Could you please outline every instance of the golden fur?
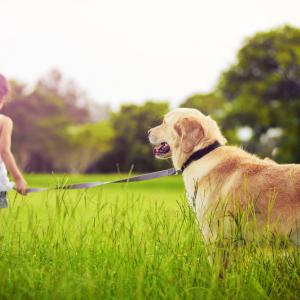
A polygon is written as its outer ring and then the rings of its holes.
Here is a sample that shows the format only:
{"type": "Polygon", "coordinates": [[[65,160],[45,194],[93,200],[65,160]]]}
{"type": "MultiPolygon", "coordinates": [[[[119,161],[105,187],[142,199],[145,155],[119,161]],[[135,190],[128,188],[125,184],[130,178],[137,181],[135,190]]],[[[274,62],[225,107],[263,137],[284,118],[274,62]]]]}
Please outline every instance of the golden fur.
{"type": "Polygon", "coordinates": [[[213,213],[212,217],[216,219],[223,213],[233,216],[239,211],[246,211],[251,206],[254,213],[251,217],[256,219],[257,229],[269,228],[283,236],[289,236],[295,241],[298,235],[297,224],[300,220],[300,165],[292,164],[280,165],[270,159],[261,159],[237,147],[225,146],[226,141],[215,121],[195,109],[179,108],[170,112],[165,116],[162,124],[149,131],[149,139],[152,144],[157,145],[163,142],[168,142],[171,151],[160,158],[172,158],[175,169],[180,169],[185,161],[190,157],[192,153],[217,141],[223,146],[214,150],[198,160],[191,163],[183,172],[183,178],[190,205],[194,208],[203,233],[206,239],[213,238],[216,233],[211,221],[204,215],[209,212],[213,213]]]}

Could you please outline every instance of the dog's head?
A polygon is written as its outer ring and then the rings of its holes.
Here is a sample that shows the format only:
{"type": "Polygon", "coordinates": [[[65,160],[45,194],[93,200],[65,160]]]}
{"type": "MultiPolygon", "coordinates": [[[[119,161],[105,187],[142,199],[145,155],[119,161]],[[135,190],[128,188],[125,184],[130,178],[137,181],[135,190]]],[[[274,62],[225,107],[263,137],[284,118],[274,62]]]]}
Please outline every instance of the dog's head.
{"type": "Polygon", "coordinates": [[[223,136],[216,122],[208,116],[203,115],[201,112],[195,109],[183,108],[178,108],[166,114],[163,120],[162,124],[149,130],[149,140],[152,145],[154,145],[153,152],[156,157],[163,159],[172,157],[175,168],[180,168],[186,159],[194,152],[207,146],[216,141],[217,141],[221,144],[225,144],[226,140],[223,136]]]}

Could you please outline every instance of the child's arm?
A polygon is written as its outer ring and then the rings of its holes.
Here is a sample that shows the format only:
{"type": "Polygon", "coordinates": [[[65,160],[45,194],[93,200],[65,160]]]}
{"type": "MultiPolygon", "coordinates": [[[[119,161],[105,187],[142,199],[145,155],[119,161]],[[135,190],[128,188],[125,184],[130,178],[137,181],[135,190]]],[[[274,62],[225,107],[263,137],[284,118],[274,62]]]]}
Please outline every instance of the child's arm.
{"type": "Polygon", "coordinates": [[[11,138],[13,126],[13,122],[10,118],[5,116],[1,116],[0,121],[0,154],[3,161],[10,174],[12,175],[15,180],[16,186],[16,190],[20,193],[24,195],[26,194],[27,185],[19,169],[18,168],[13,155],[11,151],[11,138]]]}

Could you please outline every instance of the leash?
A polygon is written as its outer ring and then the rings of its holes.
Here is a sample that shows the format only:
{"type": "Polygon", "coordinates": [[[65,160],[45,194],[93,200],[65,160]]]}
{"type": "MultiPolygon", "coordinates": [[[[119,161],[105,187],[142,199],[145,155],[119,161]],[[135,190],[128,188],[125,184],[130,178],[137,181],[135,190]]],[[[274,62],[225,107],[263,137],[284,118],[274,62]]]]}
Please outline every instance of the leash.
{"type": "Polygon", "coordinates": [[[172,168],[168,169],[155,172],[148,173],[141,175],[136,176],[122,179],[113,181],[99,182],[92,182],[75,184],[60,186],[45,188],[44,187],[38,188],[29,188],[27,189],[27,193],[31,193],[38,192],[54,190],[74,190],[83,189],[101,186],[109,184],[125,183],[130,182],[134,182],[145,181],[149,180],[168,176],[177,175],[178,173],[175,168],[172,168]]]}
{"type": "Polygon", "coordinates": [[[132,177],[122,179],[113,181],[101,182],[92,182],[84,183],[59,186],[47,188],[28,188],[26,193],[40,192],[50,190],[73,190],[90,188],[110,184],[133,182],[145,181],[158,178],[175,175],[175,174],[182,173],[192,162],[200,159],[222,145],[217,141],[214,142],[206,147],[195,152],[189,157],[180,170],[177,170],[174,168],[167,169],[155,172],[148,173],[132,177]]]}

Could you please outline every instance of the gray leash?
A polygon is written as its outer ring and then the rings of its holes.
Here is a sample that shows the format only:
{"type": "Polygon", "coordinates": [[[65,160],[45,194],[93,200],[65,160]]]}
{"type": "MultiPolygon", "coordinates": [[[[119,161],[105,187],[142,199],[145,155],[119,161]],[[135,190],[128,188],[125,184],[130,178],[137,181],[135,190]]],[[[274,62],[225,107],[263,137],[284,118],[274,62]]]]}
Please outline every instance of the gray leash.
{"type": "Polygon", "coordinates": [[[178,173],[175,168],[172,168],[168,169],[136,176],[113,181],[101,182],[92,182],[76,184],[67,185],[63,186],[59,186],[47,188],[29,188],[27,189],[27,193],[39,192],[43,191],[52,190],[73,190],[90,188],[109,184],[123,183],[130,182],[136,182],[149,180],[168,176],[174,175],[178,173]]]}

